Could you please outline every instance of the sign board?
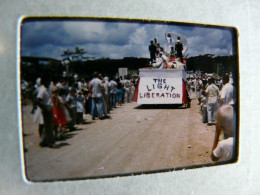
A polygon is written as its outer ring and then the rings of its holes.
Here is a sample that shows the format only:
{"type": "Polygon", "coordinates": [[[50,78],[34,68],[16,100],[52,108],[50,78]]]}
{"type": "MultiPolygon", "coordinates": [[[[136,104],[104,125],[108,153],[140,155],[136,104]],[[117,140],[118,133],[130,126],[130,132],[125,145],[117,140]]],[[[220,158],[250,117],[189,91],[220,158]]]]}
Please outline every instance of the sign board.
{"type": "Polygon", "coordinates": [[[162,78],[150,77],[142,77],[144,78],[140,78],[139,86],[137,103],[140,104],[182,104],[182,98],[183,94],[182,87],[182,79],[181,77],[177,78],[166,78],[160,77],[162,78]]]}
{"type": "Polygon", "coordinates": [[[119,73],[120,74],[118,75],[123,77],[127,75],[128,73],[128,68],[120,68],[118,69],[119,73]]]}

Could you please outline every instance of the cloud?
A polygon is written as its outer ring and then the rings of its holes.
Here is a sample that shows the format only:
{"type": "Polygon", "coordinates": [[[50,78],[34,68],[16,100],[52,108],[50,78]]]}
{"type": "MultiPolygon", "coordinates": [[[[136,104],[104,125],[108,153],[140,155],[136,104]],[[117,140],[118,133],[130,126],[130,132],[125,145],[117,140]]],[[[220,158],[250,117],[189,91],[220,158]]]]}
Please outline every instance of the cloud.
{"type": "Polygon", "coordinates": [[[69,20],[58,20],[38,21],[23,22],[21,29],[21,49],[22,55],[27,55],[49,57],[60,59],[63,51],[69,49],[73,51],[76,45],[88,51],[88,55],[98,58],[104,57],[107,58],[120,58],[133,56],[138,57],[149,57],[148,47],[151,39],[157,38],[163,47],[166,47],[165,32],[173,32],[183,34],[187,39],[189,47],[189,56],[203,55],[209,53],[216,55],[228,55],[232,54],[232,32],[228,29],[213,27],[175,25],[170,25],[162,23],[157,24],[153,23],[118,22],[114,21],[107,22],[101,21],[87,21],[83,20],[79,21],[69,20]]]}

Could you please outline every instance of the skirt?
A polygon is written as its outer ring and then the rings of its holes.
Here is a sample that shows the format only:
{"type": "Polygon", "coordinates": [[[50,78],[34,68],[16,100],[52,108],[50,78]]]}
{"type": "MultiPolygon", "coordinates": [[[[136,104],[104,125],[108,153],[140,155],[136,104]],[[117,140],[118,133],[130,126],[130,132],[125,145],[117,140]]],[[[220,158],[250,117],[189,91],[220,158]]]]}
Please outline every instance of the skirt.
{"type": "Polygon", "coordinates": [[[63,108],[61,108],[53,107],[53,112],[54,124],[57,125],[66,125],[67,123],[67,121],[64,113],[63,108]]]}

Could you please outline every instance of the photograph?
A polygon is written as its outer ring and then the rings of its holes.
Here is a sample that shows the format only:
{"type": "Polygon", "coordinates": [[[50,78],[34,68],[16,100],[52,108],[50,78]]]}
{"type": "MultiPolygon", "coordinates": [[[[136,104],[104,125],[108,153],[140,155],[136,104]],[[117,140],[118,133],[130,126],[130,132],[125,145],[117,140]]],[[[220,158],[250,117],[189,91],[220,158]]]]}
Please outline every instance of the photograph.
{"type": "Polygon", "coordinates": [[[95,179],[158,173],[223,165],[237,162],[239,158],[239,68],[238,31],[235,27],[170,21],[79,17],[25,17],[20,21],[19,50],[19,70],[20,100],[22,125],[21,129],[23,158],[22,162],[26,179],[31,182],[95,179]]]}

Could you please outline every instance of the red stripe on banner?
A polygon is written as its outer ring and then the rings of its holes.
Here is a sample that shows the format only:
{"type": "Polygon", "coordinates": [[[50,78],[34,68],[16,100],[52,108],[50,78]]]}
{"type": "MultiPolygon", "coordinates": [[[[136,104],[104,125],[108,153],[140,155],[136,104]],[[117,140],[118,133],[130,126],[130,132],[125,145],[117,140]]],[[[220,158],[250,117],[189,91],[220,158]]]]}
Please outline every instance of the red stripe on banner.
{"type": "Polygon", "coordinates": [[[185,104],[189,103],[188,102],[187,93],[187,91],[184,79],[182,79],[183,87],[182,86],[183,94],[182,103],[185,104]]]}
{"type": "Polygon", "coordinates": [[[135,94],[133,100],[133,102],[137,102],[139,90],[140,77],[138,80],[137,86],[135,90],[135,94]]]}

